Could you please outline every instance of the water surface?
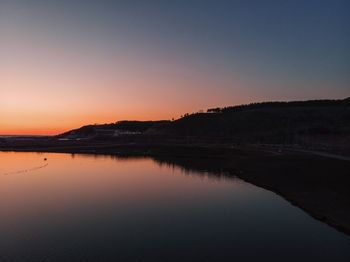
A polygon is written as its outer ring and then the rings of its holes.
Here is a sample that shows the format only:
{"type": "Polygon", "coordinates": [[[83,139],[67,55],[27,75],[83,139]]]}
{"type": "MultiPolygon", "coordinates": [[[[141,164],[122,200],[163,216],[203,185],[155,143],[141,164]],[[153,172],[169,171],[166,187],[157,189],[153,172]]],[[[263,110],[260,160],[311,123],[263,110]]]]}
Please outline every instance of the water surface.
{"type": "Polygon", "coordinates": [[[179,167],[161,164],[149,158],[120,158],[104,156],[34,153],[0,153],[0,261],[61,261],[267,261],[350,261],[350,238],[330,227],[314,219],[299,209],[275,194],[247,183],[239,179],[216,175],[204,172],[186,171],[179,167]]]}

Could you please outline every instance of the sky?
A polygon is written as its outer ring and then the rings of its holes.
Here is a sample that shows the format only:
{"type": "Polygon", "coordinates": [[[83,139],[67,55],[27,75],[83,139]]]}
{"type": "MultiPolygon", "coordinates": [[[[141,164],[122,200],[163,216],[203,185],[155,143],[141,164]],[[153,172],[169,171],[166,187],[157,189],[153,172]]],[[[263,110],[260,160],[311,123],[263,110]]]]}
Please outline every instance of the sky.
{"type": "Polygon", "coordinates": [[[73,1],[63,0],[0,0],[0,134],[55,134],[87,124],[116,122],[123,119],[136,120],[153,120],[177,118],[186,113],[216,107],[254,102],[279,100],[338,99],[350,96],[350,1],[342,0],[179,0],[100,1],[78,0],[73,1]]]}

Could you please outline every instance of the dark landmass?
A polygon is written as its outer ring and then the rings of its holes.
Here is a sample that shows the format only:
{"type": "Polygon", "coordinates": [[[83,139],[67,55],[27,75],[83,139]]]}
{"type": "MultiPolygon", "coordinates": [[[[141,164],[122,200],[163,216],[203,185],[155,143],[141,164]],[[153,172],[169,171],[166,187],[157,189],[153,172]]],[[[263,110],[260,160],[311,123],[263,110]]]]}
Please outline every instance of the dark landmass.
{"type": "Polygon", "coordinates": [[[122,121],[110,124],[85,126],[57,136],[61,138],[81,139],[92,138],[96,139],[117,138],[124,135],[142,135],[144,139],[176,143],[178,140],[193,143],[203,142],[208,143],[228,143],[245,144],[249,143],[297,145],[304,148],[310,148],[322,150],[343,151],[350,153],[350,98],[340,100],[319,100],[288,102],[269,102],[221,108],[208,109],[206,113],[202,112],[187,114],[174,121],[122,121]]]}
{"type": "Polygon", "coordinates": [[[302,154],[288,150],[277,154],[251,149],[247,149],[242,152],[231,153],[222,158],[212,158],[200,157],[196,158],[180,157],[171,157],[155,156],[156,160],[169,165],[177,165],[187,170],[208,171],[219,176],[236,176],[248,182],[274,192],[280,195],[293,204],[299,207],[315,218],[324,222],[336,228],[340,231],[350,235],[350,162],[307,154],[302,154]]]}
{"type": "Polygon", "coordinates": [[[210,109],[206,113],[200,112],[186,115],[175,121],[123,121],[110,124],[85,126],[54,137],[24,138],[20,137],[0,138],[0,151],[29,151],[104,154],[124,156],[150,156],[160,163],[179,166],[185,169],[202,170],[209,171],[219,176],[236,176],[244,180],[277,193],[309,214],[350,235],[350,98],[342,100],[320,100],[300,102],[270,102],[231,107],[210,109]]]}

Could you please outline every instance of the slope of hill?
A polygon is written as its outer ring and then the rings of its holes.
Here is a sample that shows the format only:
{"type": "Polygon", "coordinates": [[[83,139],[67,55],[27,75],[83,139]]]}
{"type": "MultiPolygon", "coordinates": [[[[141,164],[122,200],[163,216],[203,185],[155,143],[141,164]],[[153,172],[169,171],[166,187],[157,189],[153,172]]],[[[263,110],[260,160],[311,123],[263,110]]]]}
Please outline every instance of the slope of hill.
{"type": "Polygon", "coordinates": [[[299,102],[271,102],[213,109],[209,109],[207,113],[186,114],[185,117],[158,128],[158,133],[169,134],[176,136],[189,136],[226,139],[231,140],[251,142],[267,142],[282,143],[286,142],[291,143],[301,137],[312,136],[342,136],[350,134],[350,99],[343,100],[320,100],[299,102]]]}
{"type": "Polygon", "coordinates": [[[79,137],[80,138],[94,137],[104,135],[104,136],[113,135],[116,131],[134,134],[140,134],[153,127],[156,125],[161,125],[170,121],[119,121],[115,123],[103,124],[87,125],[61,134],[56,137],[61,138],[68,138],[70,137],[75,138],[79,137]]]}
{"type": "Polygon", "coordinates": [[[183,139],[197,141],[229,142],[244,143],[293,144],[321,144],[326,146],[333,145],[350,145],[350,98],[340,100],[319,100],[284,102],[267,102],[221,108],[208,109],[207,112],[188,114],[174,121],[123,121],[111,124],[85,126],[59,136],[64,137],[75,135],[81,137],[95,136],[104,132],[119,130],[124,131],[128,134],[138,134],[150,137],[183,139]]]}

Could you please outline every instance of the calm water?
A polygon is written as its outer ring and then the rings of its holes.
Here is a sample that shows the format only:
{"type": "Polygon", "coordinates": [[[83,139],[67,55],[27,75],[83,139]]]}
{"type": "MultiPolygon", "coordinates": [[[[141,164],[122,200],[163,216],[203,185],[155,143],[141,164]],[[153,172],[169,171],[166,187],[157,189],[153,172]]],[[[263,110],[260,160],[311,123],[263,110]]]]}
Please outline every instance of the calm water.
{"type": "Polygon", "coordinates": [[[181,168],[162,165],[151,159],[125,159],[64,154],[14,153],[0,153],[0,262],[15,261],[34,262],[49,261],[249,261],[350,261],[350,238],[330,227],[312,218],[277,195],[237,179],[217,177],[213,175],[199,172],[184,172],[181,168]]]}

